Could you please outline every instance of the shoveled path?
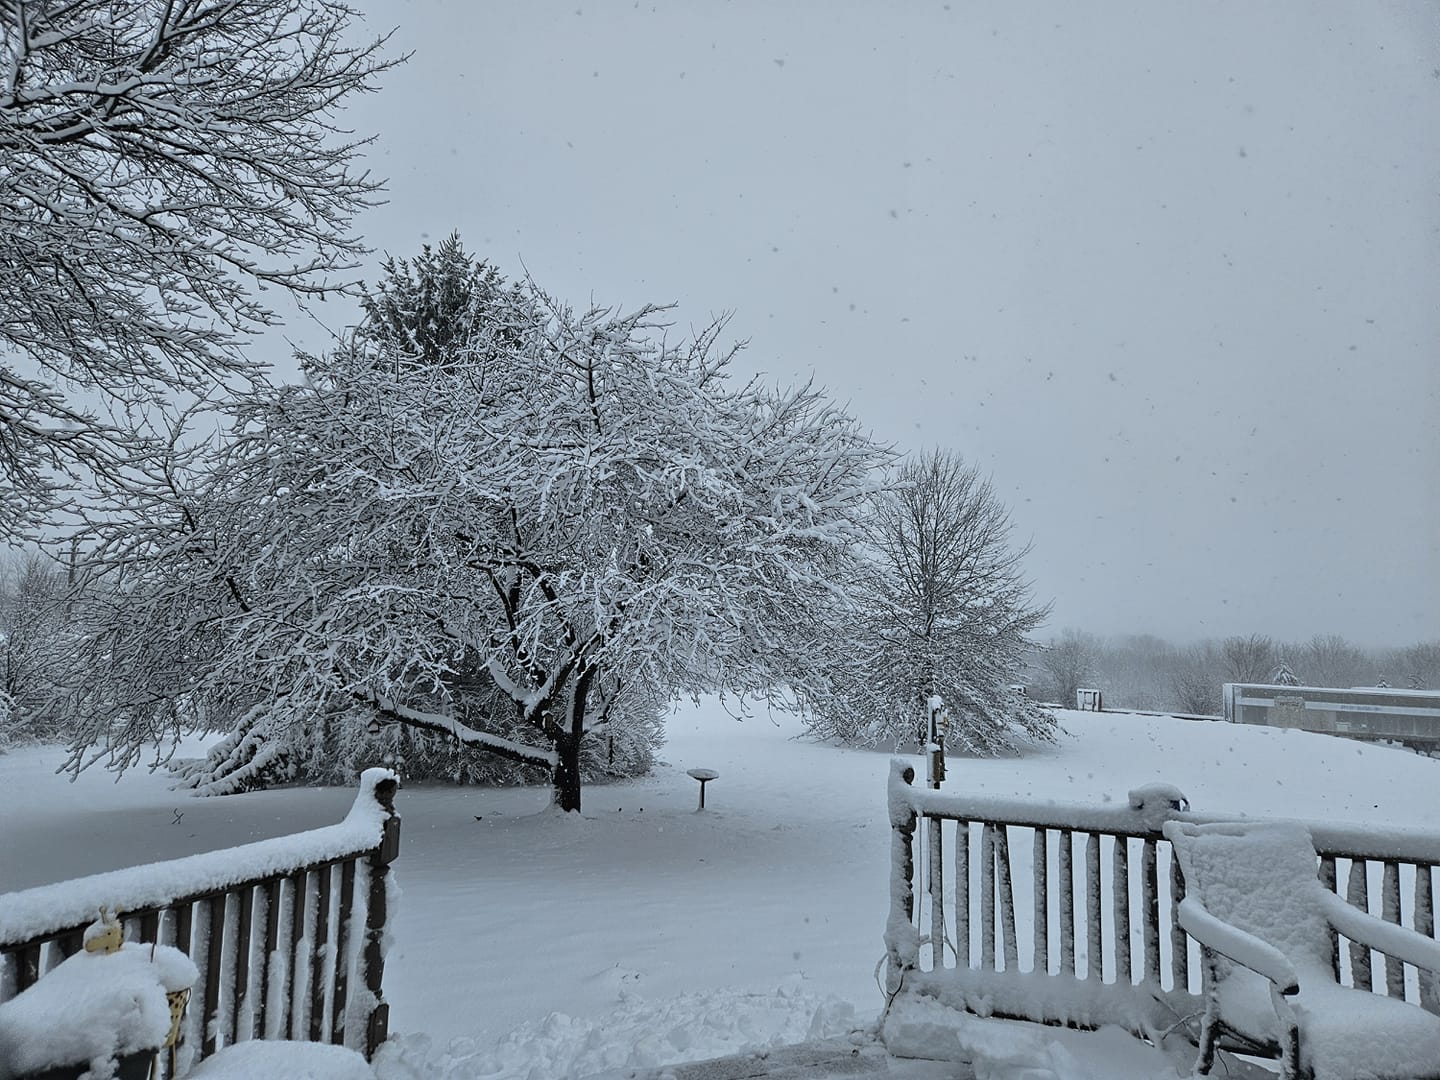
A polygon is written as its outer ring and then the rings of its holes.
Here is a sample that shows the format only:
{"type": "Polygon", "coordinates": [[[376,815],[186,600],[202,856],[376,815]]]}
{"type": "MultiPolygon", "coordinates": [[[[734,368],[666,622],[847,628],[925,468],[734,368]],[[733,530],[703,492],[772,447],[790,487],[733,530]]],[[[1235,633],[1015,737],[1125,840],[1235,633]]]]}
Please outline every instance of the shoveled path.
{"type": "MultiPolygon", "coordinates": [[[[852,1038],[837,1038],[702,1061],[652,1068],[610,1070],[581,1080],[846,1080],[853,1077],[868,1078],[890,1077],[899,1080],[976,1080],[973,1066],[963,1062],[915,1060],[891,1057],[878,1042],[868,1041],[858,1044],[852,1038]]],[[[1237,1080],[1274,1080],[1275,1072],[1258,1063],[1221,1052],[1222,1064],[1217,1063],[1215,1075],[1237,1080]]],[[[1126,1080],[1117,1076],[1107,1080],[1126,1080]]]]}
{"type": "Polygon", "coordinates": [[[973,1080],[975,1075],[970,1066],[962,1063],[908,1060],[891,1057],[877,1043],[856,1044],[846,1037],[775,1048],[769,1050],[659,1068],[614,1070],[594,1075],[583,1080],[785,1080],[842,1080],[853,1077],[892,1077],[898,1080],[973,1080]]]}

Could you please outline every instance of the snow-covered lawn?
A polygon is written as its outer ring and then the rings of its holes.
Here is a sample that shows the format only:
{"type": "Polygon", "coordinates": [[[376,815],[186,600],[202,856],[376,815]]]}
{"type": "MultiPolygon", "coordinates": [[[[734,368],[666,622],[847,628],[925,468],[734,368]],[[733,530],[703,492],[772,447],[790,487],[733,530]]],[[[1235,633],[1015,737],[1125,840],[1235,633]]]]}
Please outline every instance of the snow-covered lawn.
{"type": "MultiPolygon", "coordinates": [[[[889,838],[884,805],[888,755],[801,742],[791,717],[758,715],[737,723],[714,702],[681,709],[670,719],[664,765],[640,782],[587,789],[582,817],[549,810],[546,791],[406,787],[397,801],[405,820],[397,875],[404,890],[385,982],[404,1062],[391,1061],[392,1076],[542,1078],[708,1057],[767,1043],[841,1034],[877,1013],[882,1001],[874,981],[886,911],[889,838]],[[704,813],[695,813],[698,785],[684,771],[696,766],[717,769],[704,813]]],[[[1063,801],[1123,801],[1127,790],[1155,779],[1179,785],[1196,810],[1435,826],[1440,818],[1435,792],[1440,763],[1407,752],[1300,733],[1129,715],[1066,713],[1061,744],[1007,760],[952,759],[946,788],[1063,801]]],[[[352,791],[293,789],[204,801],[170,791],[163,775],[86,773],[73,786],[51,774],[62,755],[53,749],[24,749],[0,758],[0,891],[333,823],[344,816],[352,791]]]]}

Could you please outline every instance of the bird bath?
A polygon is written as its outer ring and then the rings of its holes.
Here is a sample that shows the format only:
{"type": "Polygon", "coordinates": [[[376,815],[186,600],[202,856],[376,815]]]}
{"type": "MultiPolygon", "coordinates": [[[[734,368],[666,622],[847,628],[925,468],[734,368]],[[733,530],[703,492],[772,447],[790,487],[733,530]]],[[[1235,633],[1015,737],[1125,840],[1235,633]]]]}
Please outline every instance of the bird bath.
{"type": "Polygon", "coordinates": [[[703,768],[691,768],[686,773],[700,783],[700,795],[697,810],[703,810],[705,806],[705,787],[708,782],[718,777],[718,773],[714,770],[703,768]]]}

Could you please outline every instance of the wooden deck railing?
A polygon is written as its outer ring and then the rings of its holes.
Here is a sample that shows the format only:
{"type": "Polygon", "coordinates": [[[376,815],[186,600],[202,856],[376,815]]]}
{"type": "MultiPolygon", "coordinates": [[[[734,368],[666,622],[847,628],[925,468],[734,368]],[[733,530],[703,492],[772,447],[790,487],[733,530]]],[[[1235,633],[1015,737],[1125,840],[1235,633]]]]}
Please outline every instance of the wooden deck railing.
{"type": "Polygon", "coordinates": [[[179,1072],[225,1045],[252,1038],[295,1039],[348,1045],[370,1056],[388,1034],[388,1008],[382,989],[390,864],[398,854],[400,820],[393,805],[399,779],[387,769],[367,769],[350,814],[338,825],[233,848],[0,895],[0,1002],[13,998],[82,946],[83,932],[102,906],[118,911],[128,940],[172,945],[188,954],[200,970],[185,1017],[179,1072]]]}
{"type": "MultiPolygon", "coordinates": [[[[1183,811],[1180,794],[1159,784],[1134,792],[1126,805],[1072,806],[950,794],[912,786],[915,770],[899,759],[892,764],[890,807],[892,830],[892,908],[886,936],[891,991],[909,985],[956,997],[959,1005],[996,1015],[1084,1026],[1115,1022],[1133,1028],[1168,1025],[1201,1011],[1199,949],[1177,923],[1185,881],[1160,828],[1167,819],[1201,822],[1225,820],[1224,816],[1183,811]]],[[[1334,892],[1344,881],[1347,900],[1379,917],[1435,938],[1434,868],[1440,861],[1440,835],[1305,821],[1319,855],[1318,878],[1334,892]]],[[[1334,966],[1340,983],[1406,999],[1440,1013],[1436,976],[1337,937],[1334,966]]]]}

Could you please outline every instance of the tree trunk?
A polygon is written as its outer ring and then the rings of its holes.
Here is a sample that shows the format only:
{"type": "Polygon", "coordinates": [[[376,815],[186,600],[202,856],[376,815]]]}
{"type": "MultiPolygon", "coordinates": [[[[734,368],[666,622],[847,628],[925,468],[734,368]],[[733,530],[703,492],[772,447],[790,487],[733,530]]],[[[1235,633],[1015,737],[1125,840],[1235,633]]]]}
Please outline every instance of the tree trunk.
{"type": "Polygon", "coordinates": [[[580,748],[583,736],[588,694],[598,670],[594,666],[587,664],[582,666],[571,692],[565,725],[554,728],[555,751],[557,756],[554,774],[554,801],[562,810],[579,812],[581,807],[580,748]]]}
{"type": "Polygon", "coordinates": [[[581,787],[579,753],[581,738],[564,730],[557,732],[555,740],[556,762],[553,774],[554,800],[561,810],[579,812],[581,808],[581,787]]]}

